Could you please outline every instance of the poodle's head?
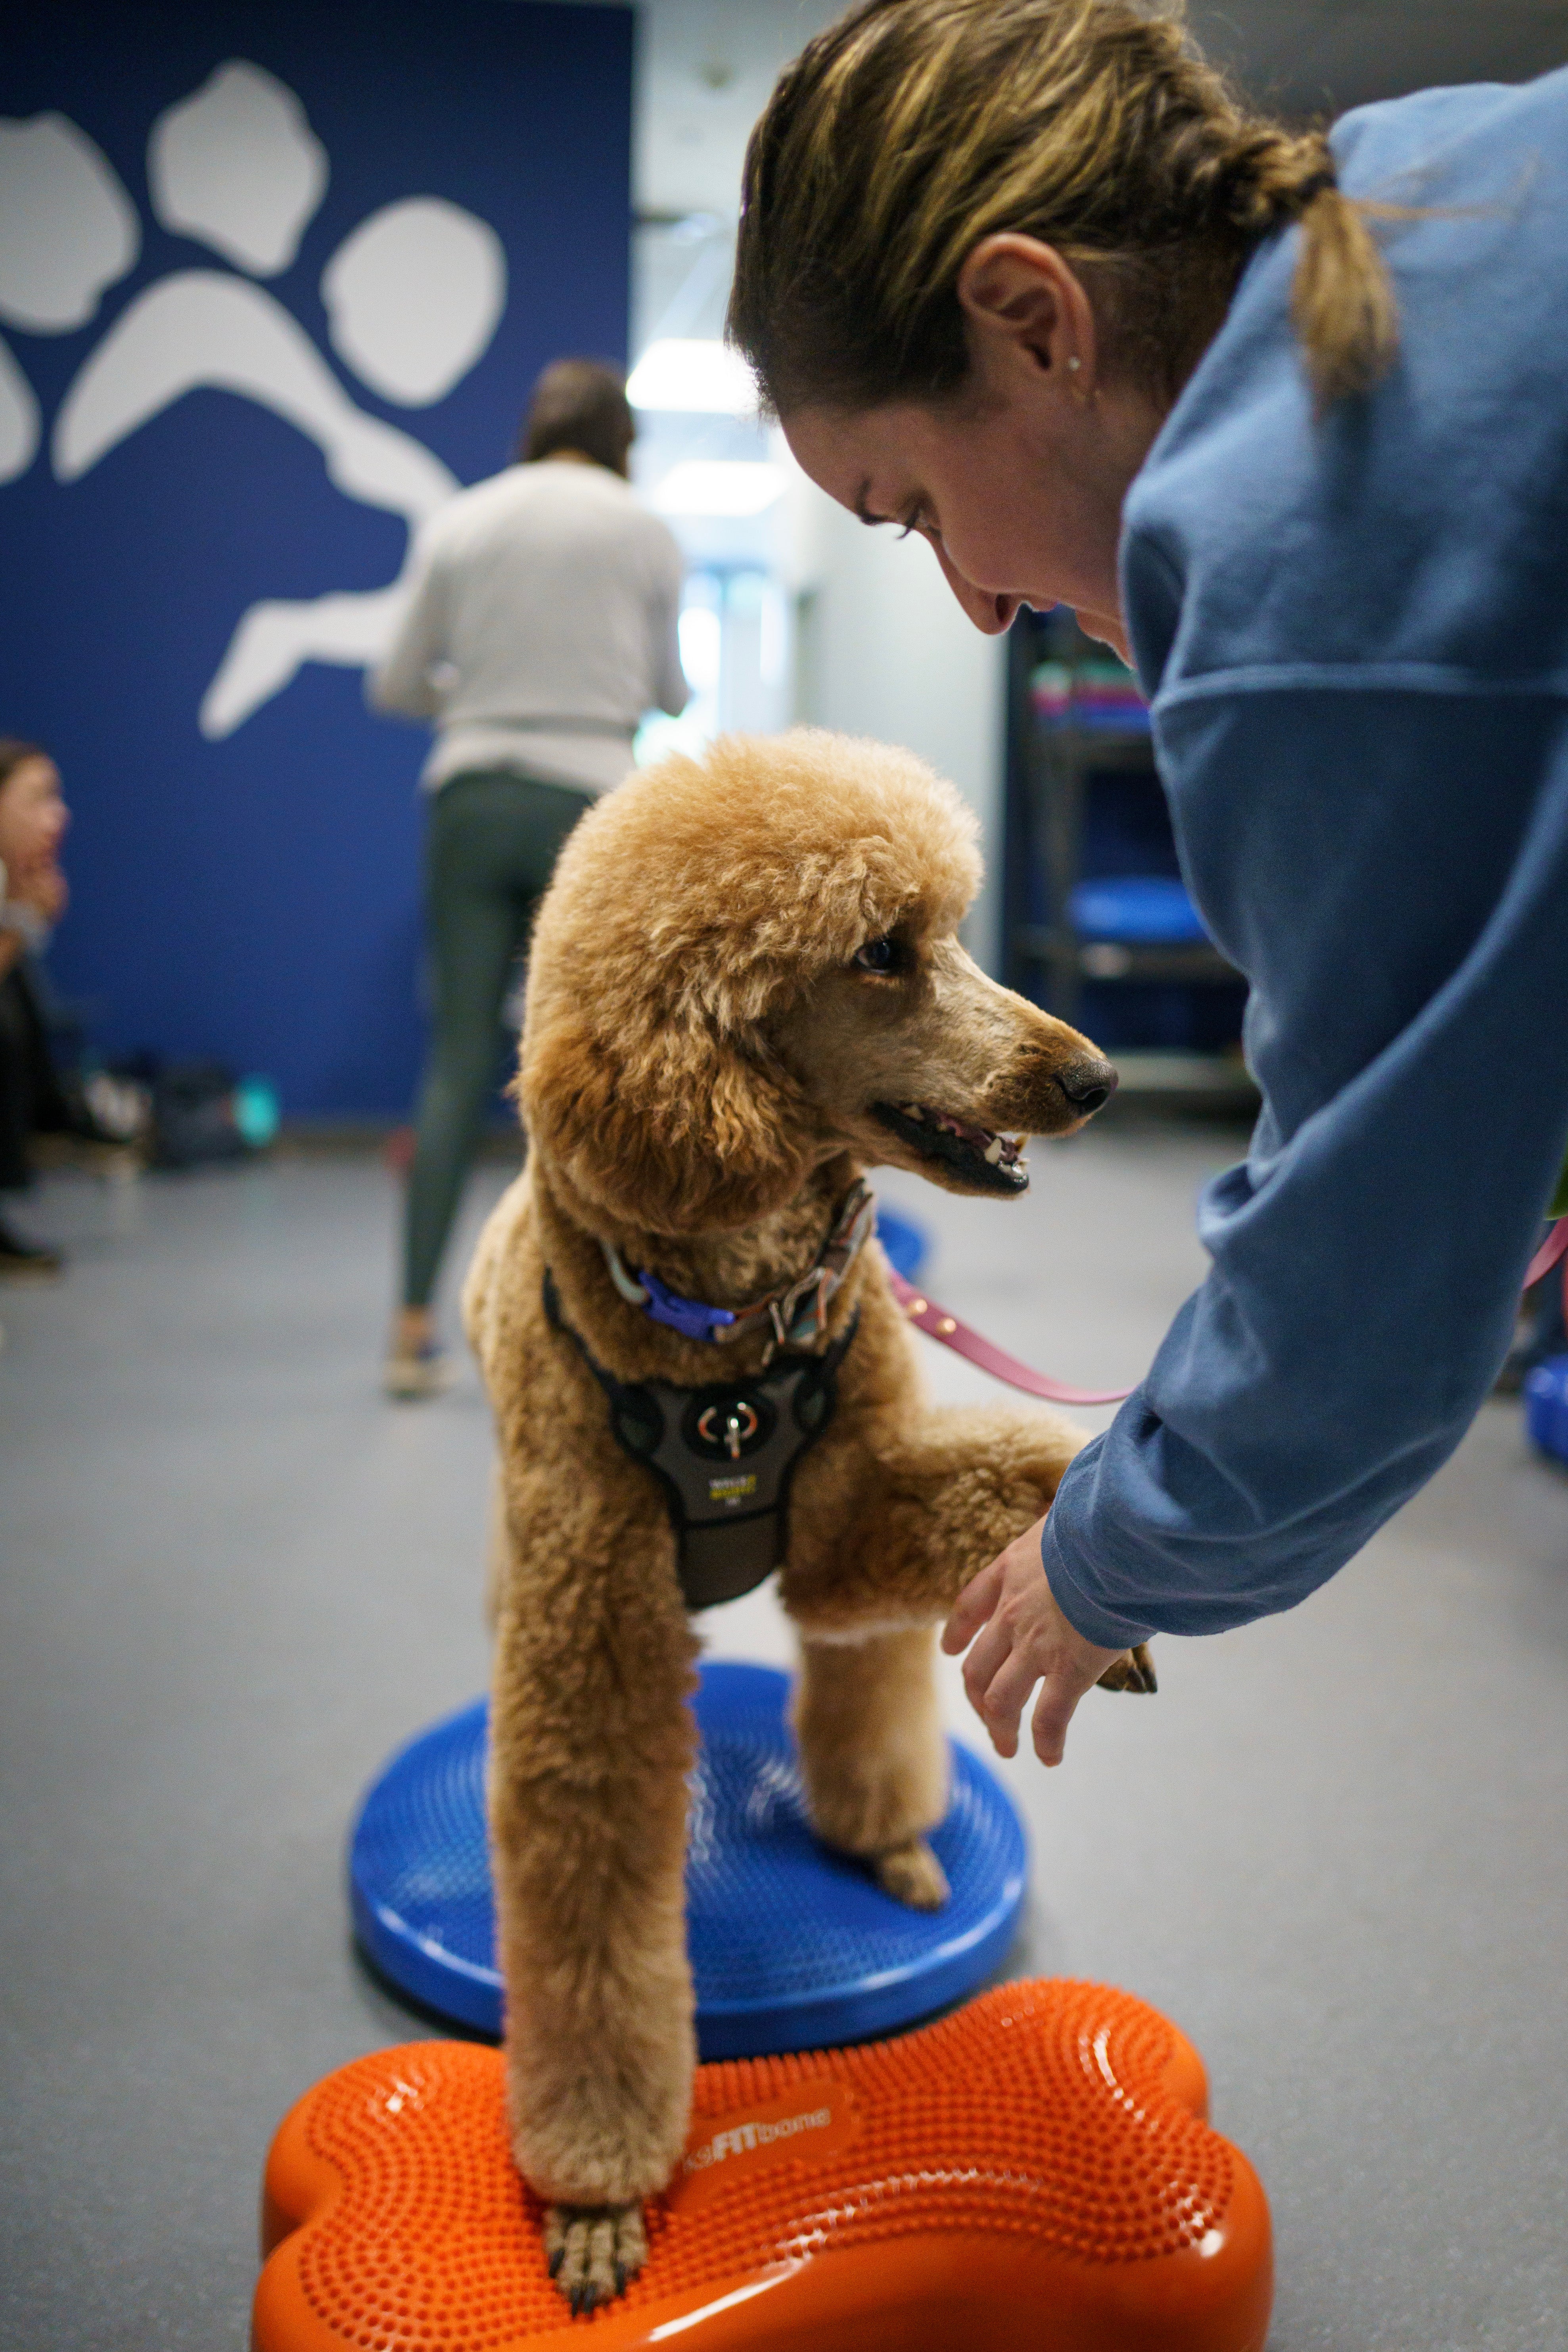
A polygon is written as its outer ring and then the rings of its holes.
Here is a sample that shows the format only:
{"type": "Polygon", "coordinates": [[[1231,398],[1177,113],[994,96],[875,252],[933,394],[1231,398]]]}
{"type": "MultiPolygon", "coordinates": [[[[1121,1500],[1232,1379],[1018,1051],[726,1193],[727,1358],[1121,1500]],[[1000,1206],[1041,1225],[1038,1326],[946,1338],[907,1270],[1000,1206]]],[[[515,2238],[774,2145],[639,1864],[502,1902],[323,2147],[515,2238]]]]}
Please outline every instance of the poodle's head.
{"type": "Polygon", "coordinates": [[[1070,1132],[1107,1098],[1116,1074],[1081,1035],[984,977],[958,942],[957,927],[981,877],[973,817],[956,793],[907,751],[801,729],[774,738],[723,738],[700,761],[676,756],[637,773],[585,816],[564,848],[533,937],[519,1093],[531,1143],[591,1213],[671,1234],[741,1226],[785,1203],[815,1167],[847,1150],[865,1165],[896,1163],[953,1191],[1016,1195],[1028,1180],[1012,1137],[1070,1132]]]}

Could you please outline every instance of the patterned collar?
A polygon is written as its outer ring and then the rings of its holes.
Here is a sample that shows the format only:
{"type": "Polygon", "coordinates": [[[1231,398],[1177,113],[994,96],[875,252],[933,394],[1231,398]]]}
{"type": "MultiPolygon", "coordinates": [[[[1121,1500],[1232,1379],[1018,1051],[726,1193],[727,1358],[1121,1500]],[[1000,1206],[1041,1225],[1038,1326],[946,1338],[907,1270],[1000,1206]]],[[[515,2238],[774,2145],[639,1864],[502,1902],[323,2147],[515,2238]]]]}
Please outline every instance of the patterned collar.
{"type": "Polygon", "coordinates": [[[814,1264],[795,1284],[737,1311],[682,1297],[646,1269],[633,1276],[614,1246],[601,1239],[601,1246],[610,1276],[620,1297],[651,1318],[688,1338],[727,1345],[763,1325],[771,1328],[773,1348],[814,1348],[825,1331],[828,1307],[875,1224],[875,1199],[862,1180],[848,1193],[814,1264]]]}

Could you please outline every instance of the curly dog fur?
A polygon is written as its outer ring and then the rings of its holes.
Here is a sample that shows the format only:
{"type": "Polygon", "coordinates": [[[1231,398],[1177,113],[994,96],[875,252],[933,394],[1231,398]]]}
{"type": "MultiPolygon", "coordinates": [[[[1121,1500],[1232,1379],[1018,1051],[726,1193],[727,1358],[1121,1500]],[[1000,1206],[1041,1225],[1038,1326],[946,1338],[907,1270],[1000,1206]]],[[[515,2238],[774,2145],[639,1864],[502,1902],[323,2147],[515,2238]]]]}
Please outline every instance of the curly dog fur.
{"type": "MultiPolygon", "coordinates": [[[[465,1290],[465,1315],[496,1412],[500,1454],[493,1569],[498,1616],[490,1804],[514,2149],[524,2176],[551,2205],[550,2239],[574,2307],[611,2293],[641,2258],[640,2201],[667,2182],[685,2141],[695,2050],[682,1904],[695,1639],[678,1581],[675,1541],[655,1477],[616,1445],[601,1392],[574,1340],[546,1321],[541,1289],[549,1266],[567,1325],[617,1379],[691,1384],[755,1372],[764,1359],[761,1332],[721,1349],[650,1321],[616,1291],[601,1243],[687,1297],[740,1309],[808,1269],[860,1171],[892,1162],[960,1192],[1023,1189],[986,1137],[1070,1132],[1115,1076],[1084,1038],[984,978],[958,944],[957,927],[980,878],[972,818],[952,789],[905,752],[806,730],[764,740],[731,739],[637,774],[585,816],[563,852],[534,938],[519,1086],[530,1163],[488,1222],[465,1290]],[[950,1115],[947,1126],[910,1124],[914,1106],[950,1115]]],[[[944,1813],[946,1764],[935,1696],[932,1631],[966,1581],[1048,1504],[1079,1433],[1041,1410],[930,1408],[879,1251],[866,1248],[830,1305],[825,1345],[859,1311],[833,1423],[796,1473],[780,1594],[803,1642],[795,1727],[815,1824],[905,1900],[934,1906],[946,1892],[924,1836],[944,1813]]]]}

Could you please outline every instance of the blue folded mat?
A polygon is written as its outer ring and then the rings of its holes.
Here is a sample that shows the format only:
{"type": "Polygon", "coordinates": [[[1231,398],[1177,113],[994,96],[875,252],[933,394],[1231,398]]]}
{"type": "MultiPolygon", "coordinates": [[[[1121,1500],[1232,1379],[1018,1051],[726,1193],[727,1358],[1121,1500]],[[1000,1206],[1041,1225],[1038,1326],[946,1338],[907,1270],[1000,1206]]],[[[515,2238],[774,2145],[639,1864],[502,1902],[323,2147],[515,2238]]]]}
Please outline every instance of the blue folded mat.
{"type": "Polygon", "coordinates": [[[1081,939],[1128,944],[1185,944],[1204,941],[1208,935],[1183,883],[1177,878],[1155,876],[1120,876],[1080,882],[1069,895],[1068,908],[1073,927],[1081,939]]]}

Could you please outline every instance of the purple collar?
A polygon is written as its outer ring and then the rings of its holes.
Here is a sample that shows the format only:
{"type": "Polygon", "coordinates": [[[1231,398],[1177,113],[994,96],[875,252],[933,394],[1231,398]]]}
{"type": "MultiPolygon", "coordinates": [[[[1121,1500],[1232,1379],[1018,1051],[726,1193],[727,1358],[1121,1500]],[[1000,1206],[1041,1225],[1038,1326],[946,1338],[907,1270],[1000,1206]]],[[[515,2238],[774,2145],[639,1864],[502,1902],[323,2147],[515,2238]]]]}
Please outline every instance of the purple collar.
{"type": "Polygon", "coordinates": [[[644,1268],[637,1278],[647,1296],[643,1309],[648,1318],[694,1339],[715,1340],[725,1327],[732,1326],[737,1318],[733,1311],[685,1298],[664,1285],[657,1276],[644,1268]]]}
{"type": "Polygon", "coordinates": [[[731,1341],[765,1323],[772,1330],[772,1347],[814,1347],[825,1331],[828,1306],[875,1224],[875,1200],[862,1180],[848,1193],[813,1265],[794,1285],[737,1311],[683,1297],[646,1269],[633,1276],[614,1246],[601,1240],[601,1247],[616,1289],[626,1303],[683,1337],[720,1344],[731,1341]]]}

